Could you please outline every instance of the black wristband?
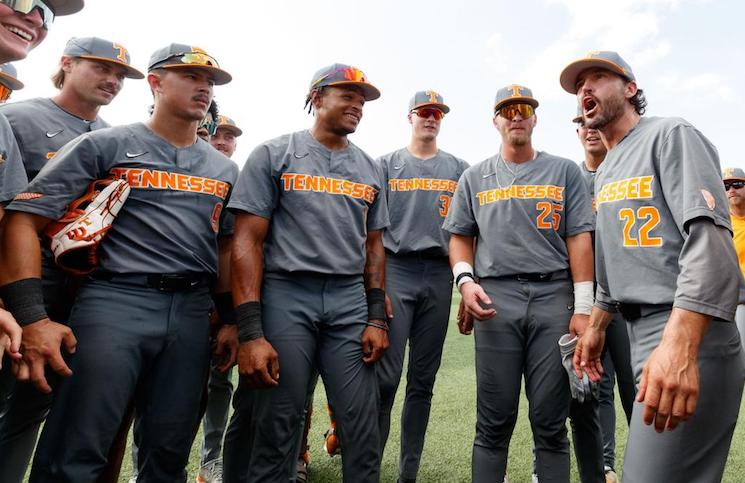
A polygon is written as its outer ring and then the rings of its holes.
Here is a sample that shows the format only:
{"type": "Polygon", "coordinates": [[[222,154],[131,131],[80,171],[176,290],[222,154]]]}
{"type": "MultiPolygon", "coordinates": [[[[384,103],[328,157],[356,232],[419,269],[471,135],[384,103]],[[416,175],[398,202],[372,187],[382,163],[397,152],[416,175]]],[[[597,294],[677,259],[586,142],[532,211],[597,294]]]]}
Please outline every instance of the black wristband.
{"type": "Polygon", "coordinates": [[[372,288],[367,291],[368,316],[368,320],[377,320],[388,321],[385,306],[385,290],[378,288],[372,288]]]}
{"type": "Polygon", "coordinates": [[[475,277],[473,273],[468,272],[465,272],[461,273],[456,277],[455,282],[456,287],[460,287],[459,286],[458,284],[461,279],[466,277],[471,278],[475,283],[475,277]]]}
{"type": "Polygon", "coordinates": [[[236,325],[236,319],[235,310],[233,306],[232,296],[232,292],[223,292],[221,293],[213,293],[212,296],[213,303],[219,319],[220,323],[224,325],[236,325]]]}
{"type": "Polygon", "coordinates": [[[0,288],[0,295],[7,310],[10,311],[20,326],[25,326],[43,319],[48,318],[44,304],[41,279],[37,278],[29,278],[9,283],[0,288]]]}
{"type": "Polygon", "coordinates": [[[243,303],[235,308],[236,321],[238,328],[238,338],[239,342],[245,342],[257,339],[263,337],[261,310],[261,304],[257,301],[243,303]]]}

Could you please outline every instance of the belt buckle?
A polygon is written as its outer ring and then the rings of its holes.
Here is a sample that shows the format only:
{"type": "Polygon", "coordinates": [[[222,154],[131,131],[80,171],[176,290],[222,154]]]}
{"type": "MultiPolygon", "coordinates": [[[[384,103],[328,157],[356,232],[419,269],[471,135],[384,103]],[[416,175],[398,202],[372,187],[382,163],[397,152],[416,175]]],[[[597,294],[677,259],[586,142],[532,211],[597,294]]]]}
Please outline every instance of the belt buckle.
{"type": "Polygon", "coordinates": [[[552,273],[539,273],[538,276],[538,281],[547,281],[551,279],[552,277],[552,273]]]}
{"type": "Polygon", "coordinates": [[[522,282],[529,282],[530,280],[529,278],[524,275],[526,274],[517,274],[516,277],[517,281],[522,282]]]}

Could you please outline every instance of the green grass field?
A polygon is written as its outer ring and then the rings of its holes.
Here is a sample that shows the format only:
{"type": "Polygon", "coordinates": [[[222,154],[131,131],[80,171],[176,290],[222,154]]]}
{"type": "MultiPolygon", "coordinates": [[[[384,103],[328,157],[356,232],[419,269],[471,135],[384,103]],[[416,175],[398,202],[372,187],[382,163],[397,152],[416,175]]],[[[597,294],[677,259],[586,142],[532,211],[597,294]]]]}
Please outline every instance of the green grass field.
{"type": "MultiPolygon", "coordinates": [[[[420,482],[470,482],[471,447],[474,435],[476,402],[473,337],[460,335],[453,320],[448,333],[443,359],[435,388],[429,427],[419,477],[420,482]]],[[[314,483],[341,482],[341,457],[328,457],[323,451],[323,434],[328,425],[325,394],[320,382],[316,391],[310,440],[311,462],[309,469],[309,479],[314,483]]],[[[508,468],[509,478],[512,483],[530,483],[532,454],[531,447],[531,433],[527,416],[527,401],[523,396],[518,420],[511,443],[508,468]]],[[[393,412],[391,432],[381,469],[381,482],[396,482],[399,445],[399,420],[405,382],[404,378],[393,412]]],[[[731,483],[745,481],[745,431],[742,421],[736,430],[723,482],[731,483]]],[[[617,466],[621,471],[627,431],[620,403],[617,403],[617,466]]],[[[189,470],[189,481],[194,481],[199,462],[198,450],[199,438],[192,449],[189,470]]],[[[131,473],[131,461],[126,458],[120,481],[126,483],[131,473]]],[[[572,482],[579,481],[574,458],[572,454],[572,482]]],[[[453,299],[452,319],[457,309],[457,298],[453,299]]],[[[745,415],[745,405],[741,410],[741,415],[745,415]]]]}

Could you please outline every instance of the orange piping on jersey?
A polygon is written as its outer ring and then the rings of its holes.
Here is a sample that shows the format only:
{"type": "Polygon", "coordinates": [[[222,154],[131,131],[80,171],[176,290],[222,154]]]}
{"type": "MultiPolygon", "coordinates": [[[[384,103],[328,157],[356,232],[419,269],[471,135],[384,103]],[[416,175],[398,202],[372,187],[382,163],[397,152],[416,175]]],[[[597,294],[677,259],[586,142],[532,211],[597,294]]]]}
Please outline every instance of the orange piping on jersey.
{"type": "Polygon", "coordinates": [[[281,176],[283,191],[308,191],[346,196],[357,199],[362,199],[369,203],[373,203],[378,190],[371,186],[346,180],[295,173],[283,173],[281,176]]]}
{"type": "Polygon", "coordinates": [[[481,191],[476,194],[480,206],[493,203],[513,199],[550,199],[559,202],[564,201],[564,187],[552,185],[513,185],[509,187],[481,191]]]}
{"type": "Polygon", "coordinates": [[[118,178],[126,179],[131,188],[148,188],[177,191],[185,191],[213,195],[223,200],[227,197],[230,186],[228,183],[218,180],[185,174],[162,171],[137,168],[112,168],[110,173],[118,178]]]}

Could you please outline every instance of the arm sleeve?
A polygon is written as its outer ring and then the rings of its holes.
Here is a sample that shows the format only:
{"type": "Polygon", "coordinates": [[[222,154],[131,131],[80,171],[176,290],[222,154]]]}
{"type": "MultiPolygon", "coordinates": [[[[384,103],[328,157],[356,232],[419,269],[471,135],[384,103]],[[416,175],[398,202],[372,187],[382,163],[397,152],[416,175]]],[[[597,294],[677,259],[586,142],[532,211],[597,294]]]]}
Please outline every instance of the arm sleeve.
{"type": "Polygon", "coordinates": [[[28,183],[26,172],[18,145],[9,123],[7,121],[4,116],[0,116],[0,203],[4,203],[13,199],[15,195],[24,190],[28,183]]]}
{"type": "Polygon", "coordinates": [[[596,285],[595,301],[594,305],[599,308],[607,312],[612,313],[617,312],[617,302],[610,297],[600,284],[596,285]]]}
{"type": "Polygon", "coordinates": [[[465,236],[477,236],[478,230],[474,210],[472,203],[473,198],[467,176],[461,176],[460,180],[454,194],[452,203],[447,216],[442,226],[443,229],[453,234],[465,236]]]}
{"type": "Polygon", "coordinates": [[[594,230],[594,215],[592,209],[592,199],[586,182],[579,167],[572,162],[568,167],[565,200],[565,229],[564,236],[569,237],[577,234],[594,230]]]}
{"type": "Polygon", "coordinates": [[[44,167],[25,190],[30,195],[21,200],[14,200],[6,209],[31,213],[51,219],[58,219],[64,214],[70,202],[81,196],[93,180],[100,179],[107,174],[103,163],[102,156],[95,141],[90,134],[84,134],[65,145],[44,167]]]}
{"type": "Polygon", "coordinates": [[[692,126],[683,121],[672,128],[662,143],[659,152],[659,161],[660,183],[666,200],[676,200],[676,205],[671,206],[672,215],[680,231],[684,236],[688,229],[688,225],[692,220],[703,217],[708,219],[715,224],[726,228],[731,231],[731,223],[729,214],[728,203],[721,179],[721,173],[718,154],[711,142],[692,126]]]}
{"type": "Polygon", "coordinates": [[[270,220],[279,200],[279,181],[272,169],[270,152],[268,146],[260,145],[250,154],[239,175],[228,204],[228,209],[240,211],[256,215],[270,220]]]}
{"type": "Polygon", "coordinates": [[[677,289],[673,305],[676,307],[726,320],[733,320],[738,301],[739,289],[742,282],[742,275],[729,231],[725,228],[715,224],[706,216],[688,222],[688,235],[685,240],[679,259],[680,273],[677,280],[677,289]]]}
{"type": "Polygon", "coordinates": [[[390,225],[387,200],[387,183],[380,164],[374,163],[375,172],[379,181],[380,191],[376,194],[373,202],[370,207],[367,218],[367,231],[380,230],[390,225]]]}

